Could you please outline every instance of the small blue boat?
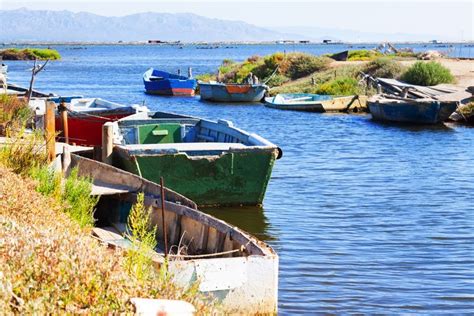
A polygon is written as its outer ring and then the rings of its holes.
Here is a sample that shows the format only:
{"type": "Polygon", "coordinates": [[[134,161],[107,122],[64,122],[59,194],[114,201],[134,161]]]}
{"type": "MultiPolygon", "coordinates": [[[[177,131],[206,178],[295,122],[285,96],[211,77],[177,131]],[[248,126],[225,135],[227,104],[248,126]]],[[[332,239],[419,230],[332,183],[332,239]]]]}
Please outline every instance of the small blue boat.
{"type": "Polygon", "coordinates": [[[197,84],[196,80],[188,77],[173,74],[151,68],[145,72],[143,76],[143,79],[145,87],[145,92],[148,94],[167,95],[176,96],[192,96],[194,95],[197,84]]]}
{"type": "Polygon", "coordinates": [[[435,124],[440,123],[448,119],[451,114],[457,109],[457,102],[451,101],[440,101],[432,99],[417,99],[395,98],[386,98],[379,96],[375,96],[367,101],[369,110],[374,120],[396,122],[419,124],[435,124]]]}
{"type": "Polygon", "coordinates": [[[201,100],[217,102],[259,102],[263,99],[268,88],[265,84],[232,84],[213,82],[205,83],[200,81],[199,84],[201,100]]]}

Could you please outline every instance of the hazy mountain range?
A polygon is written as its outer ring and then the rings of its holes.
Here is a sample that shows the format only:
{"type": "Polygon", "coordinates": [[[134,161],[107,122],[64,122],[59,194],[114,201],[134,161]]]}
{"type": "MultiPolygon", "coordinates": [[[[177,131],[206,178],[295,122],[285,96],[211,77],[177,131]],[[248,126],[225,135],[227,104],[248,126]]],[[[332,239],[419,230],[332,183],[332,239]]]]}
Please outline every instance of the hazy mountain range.
{"type": "Polygon", "coordinates": [[[160,13],[150,12],[134,14],[121,17],[108,17],[85,12],[76,13],[68,11],[31,10],[24,8],[13,10],[0,10],[0,41],[9,42],[47,41],[68,42],[88,41],[97,42],[138,41],[154,40],[192,42],[201,41],[211,42],[216,41],[262,41],[285,40],[302,40],[321,41],[325,39],[351,41],[377,41],[428,40],[436,38],[429,35],[425,36],[405,34],[378,34],[345,30],[310,27],[290,27],[268,28],[260,27],[243,22],[208,18],[189,13],[160,13]]]}

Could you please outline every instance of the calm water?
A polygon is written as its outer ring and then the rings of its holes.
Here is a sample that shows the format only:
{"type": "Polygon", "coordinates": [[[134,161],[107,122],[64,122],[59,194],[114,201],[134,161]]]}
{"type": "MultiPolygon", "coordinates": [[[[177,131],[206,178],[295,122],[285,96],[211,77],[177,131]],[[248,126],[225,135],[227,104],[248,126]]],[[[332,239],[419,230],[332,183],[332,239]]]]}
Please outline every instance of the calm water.
{"type": "MultiPolygon", "coordinates": [[[[263,55],[277,51],[303,50],[315,53],[343,51],[343,46],[317,45],[293,46],[262,45],[203,50],[192,47],[106,47],[58,47],[64,59],[53,63],[38,76],[36,87],[41,90],[100,97],[124,103],[145,103],[153,109],[183,113],[215,119],[222,118],[231,119],[238,127],[261,134],[284,149],[284,157],[276,163],[264,203],[264,209],[214,210],[210,212],[247,230],[270,243],[280,255],[279,309],[281,314],[319,313],[332,314],[362,313],[367,314],[433,313],[474,314],[474,129],[455,125],[436,127],[402,127],[375,123],[366,115],[318,114],[280,111],[266,108],[259,104],[242,105],[210,104],[201,102],[196,98],[172,98],[145,96],[140,75],[150,66],[175,71],[179,66],[184,72],[189,65],[198,73],[213,71],[224,58],[240,60],[255,54],[263,55]]],[[[31,62],[9,62],[11,81],[27,85],[31,62]]]]}

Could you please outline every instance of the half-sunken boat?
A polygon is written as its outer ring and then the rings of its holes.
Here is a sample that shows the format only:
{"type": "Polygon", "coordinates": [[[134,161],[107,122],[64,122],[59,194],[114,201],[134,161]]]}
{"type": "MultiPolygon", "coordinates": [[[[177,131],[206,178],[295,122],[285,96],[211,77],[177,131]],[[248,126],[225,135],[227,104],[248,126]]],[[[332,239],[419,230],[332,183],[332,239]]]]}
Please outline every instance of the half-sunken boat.
{"type": "Polygon", "coordinates": [[[200,98],[205,101],[220,102],[259,102],[263,99],[268,88],[265,84],[236,84],[222,83],[211,81],[207,83],[200,81],[198,83],[200,91],[200,98]]]}
{"type": "Polygon", "coordinates": [[[137,194],[141,192],[145,194],[144,205],[152,208],[151,219],[153,224],[157,226],[157,251],[151,256],[156,266],[160,267],[165,261],[164,249],[167,245],[168,271],[173,281],[184,288],[199,280],[199,291],[216,297],[221,303],[226,313],[253,314],[257,313],[272,314],[277,312],[278,286],[278,256],[271,247],[247,233],[220,220],[199,211],[195,203],[171,190],[164,188],[164,220],[162,216],[161,187],[140,177],[105,164],[76,155],[67,153],[62,155],[62,168],[67,175],[76,167],[79,175],[93,178],[93,187],[92,194],[100,196],[94,215],[97,221],[93,233],[100,239],[111,247],[129,248],[132,243],[126,238],[127,220],[132,204],[136,202],[137,194]]]}
{"type": "Polygon", "coordinates": [[[374,120],[393,122],[420,124],[436,124],[441,123],[449,118],[452,113],[456,110],[458,103],[454,101],[442,101],[430,99],[418,99],[398,98],[393,96],[381,95],[377,95],[370,98],[367,102],[369,110],[374,120]]]}
{"type": "Polygon", "coordinates": [[[409,84],[393,79],[380,78],[372,79],[377,84],[379,92],[384,92],[371,97],[367,102],[369,110],[374,120],[416,124],[436,124],[441,123],[449,118],[461,103],[467,102],[473,96],[469,92],[462,88],[446,84],[434,86],[421,86],[409,84]]]}
{"type": "Polygon", "coordinates": [[[324,95],[301,93],[294,93],[292,94],[278,94],[273,97],[266,97],[264,103],[266,107],[284,110],[288,110],[312,112],[357,112],[366,110],[366,97],[357,95],[349,96],[341,96],[341,97],[329,95],[324,95]]]}
{"type": "Polygon", "coordinates": [[[145,88],[145,92],[148,94],[166,95],[173,96],[193,96],[197,85],[197,81],[189,76],[189,77],[173,74],[163,71],[151,68],[145,72],[143,76],[143,80],[145,88]]]}
{"type": "Polygon", "coordinates": [[[281,157],[282,152],[276,145],[257,135],[248,133],[235,127],[232,122],[224,120],[213,121],[176,114],[162,112],[144,113],[133,115],[115,122],[115,143],[112,162],[119,167],[155,182],[163,177],[170,188],[188,197],[202,206],[218,206],[261,205],[265,194],[275,160],[281,157]]]}
{"type": "MultiPolygon", "coordinates": [[[[61,111],[61,106],[63,106],[62,110],[68,110],[68,130],[69,142],[79,145],[90,146],[98,146],[102,145],[102,125],[107,122],[112,122],[133,114],[140,112],[148,112],[147,106],[133,105],[125,105],[98,98],[66,97],[56,97],[47,98],[39,98],[30,100],[30,106],[36,109],[38,116],[45,112],[45,105],[47,101],[55,102],[58,106],[58,111],[61,111]]],[[[63,127],[59,112],[56,114],[56,131],[63,133],[63,127]]]]}

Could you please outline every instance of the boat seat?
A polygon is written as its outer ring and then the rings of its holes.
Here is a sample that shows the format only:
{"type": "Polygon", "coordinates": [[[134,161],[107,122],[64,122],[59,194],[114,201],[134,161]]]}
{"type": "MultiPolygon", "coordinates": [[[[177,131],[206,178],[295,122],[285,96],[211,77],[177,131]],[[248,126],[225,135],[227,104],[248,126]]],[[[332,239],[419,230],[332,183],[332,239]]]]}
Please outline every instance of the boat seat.
{"type": "Polygon", "coordinates": [[[138,144],[118,145],[117,147],[123,148],[132,153],[139,152],[149,153],[160,152],[182,152],[207,151],[205,152],[214,151],[225,151],[229,150],[233,148],[246,148],[247,146],[243,144],[239,143],[207,142],[203,142],[199,143],[193,142],[195,143],[175,143],[153,144],[138,144]]]}

